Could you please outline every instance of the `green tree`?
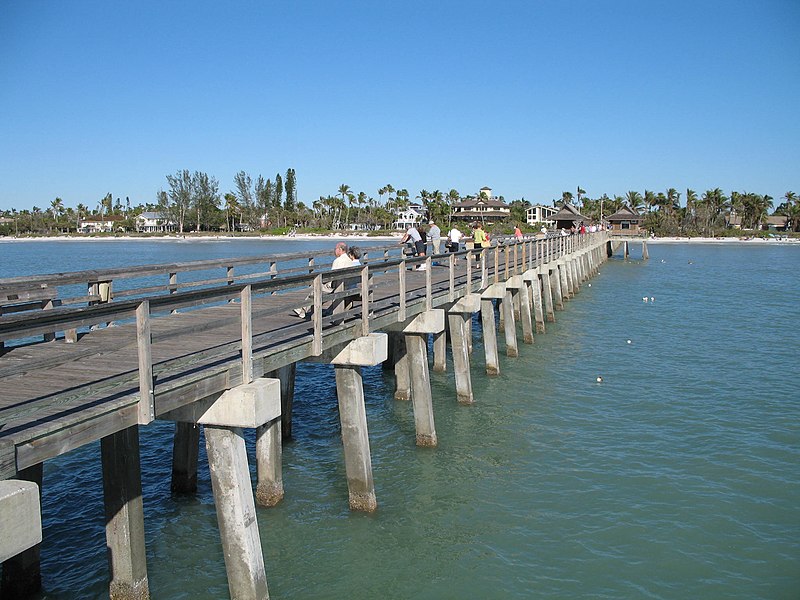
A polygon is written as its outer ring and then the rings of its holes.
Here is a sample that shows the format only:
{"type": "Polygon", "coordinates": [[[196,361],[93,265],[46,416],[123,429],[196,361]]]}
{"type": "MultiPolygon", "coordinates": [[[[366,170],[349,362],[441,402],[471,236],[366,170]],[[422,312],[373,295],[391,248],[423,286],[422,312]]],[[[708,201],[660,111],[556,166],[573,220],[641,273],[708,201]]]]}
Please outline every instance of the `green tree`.
{"type": "Polygon", "coordinates": [[[273,204],[276,208],[280,208],[283,204],[283,200],[284,188],[282,178],[279,172],[276,176],[275,182],[273,204]]]}
{"type": "Polygon", "coordinates": [[[285,188],[285,194],[284,209],[288,212],[293,212],[297,210],[297,201],[296,178],[295,169],[289,168],[286,173],[285,188]]]}
{"type": "Polygon", "coordinates": [[[236,188],[235,193],[237,201],[241,209],[243,218],[249,225],[253,226],[255,221],[255,205],[252,180],[249,174],[243,171],[239,171],[234,177],[234,181],[236,188]]]}
{"type": "Polygon", "coordinates": [[[192,184],[193,198],[193,203],[196,215],[196,227],[197,231],[201,231],[203,223],[208,231],[209,227],[209,218],[218,208],[220,202],[219,189],[219,185],[216,179],[204,172],[196,171],[193,176],[192,184]]]}
{"type": "Polygon", "coordinates": [[[351,190],[349,185],[343,184],[339,188],[338,193],[341,194],[342,206],[344,206],[346,202],[347,204],[345,221],[345,225],[349,225],[349,220],[350,200],[349,200],[352,196],[351,190]]]}
{"type": "Polygon", "coordinates": [[[638,211],[642,207],[643,201],[642,195],[637,191],[628,191],[625,197],[625,201],[632,210],[638,211]]]}
{"type": "Polygon", "coordinates": [[[56,197],[51,203],[51,210],[53,217],[54,223],[57,230],[58,224],[59,218],[64,212],[63,200],[59,197],[56,197]]]}
{"type": "Polygon", "coordinates": [[[178,224],[179,233],[184,234],[186,215],[192,204],[194,192],[194,183],[191,175],[189,171],[185,169],[174,174],[166,176],[169,188],[167,195],[168,200],[167,205],[164,209],[171,219],[178,224]]]}

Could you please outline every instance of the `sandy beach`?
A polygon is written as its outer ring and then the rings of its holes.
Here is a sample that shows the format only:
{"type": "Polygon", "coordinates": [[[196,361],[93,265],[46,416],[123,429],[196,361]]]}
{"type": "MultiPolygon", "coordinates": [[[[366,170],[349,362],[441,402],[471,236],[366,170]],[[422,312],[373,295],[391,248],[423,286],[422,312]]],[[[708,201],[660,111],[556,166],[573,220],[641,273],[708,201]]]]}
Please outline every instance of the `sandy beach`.
{"type": "Polygon", "coordinates": [[[358,233],[348,234],[299,234],[290,236],[284,235],[263,235],[243,236],[178,234],[157,236],[139,235],[111,235],[107,236],[87,235],[35,236],[30,237],[0,236],[0,243],[23,241],[29,242],[38,241],[44,242],[61,241],[112,241],[116,240],[127,241],[247,241],[266,241],[271,240],[292,241],[341,240],[364,241],[368,240],[383,241],[392,241],[401,238],[404,232],[397,232],[396,234],[379,236],[372,236],[358,233]]]}
{"type": "MultiPolygon", "coordinates": [[[[651,244],[659,243],[714,244],[734,243],[759,244],[800,243],[800,238],[793,238],[782,235],[781,236],[775,235],[775,237],[764,238],[758,237],[693,237],[668,237],[640,238],[651,244]]],[[[638,239],[633,240],[638,242],[638,239]]]]}
{"type": "MultiPolygon", "coordinates": [[[[101,236],[89,235],[36,236],[30,237],[0,236],[0,242],[31,241],[49,242],[56,241],[111,241],[115,240],[134,241],[233,241],[256,241],[275,240],[290,241],[339,240],[364,241],[368,240],[381,241],[394,241],[402,237],[405,232],[399,231],[389,235],[373,236],[361,233],[339,234],[335,233],[327,234],[265,235],[245,236],[178,234],[156,236],[140,235],[101,236]]],[[[800,244],[800,238],[775,234],[774,237],[679,237],[623,238],[633,242],[646,241],[651,244],[668,243],[691,244],[724,244],[728,243],[765,244],[800,244]]]]}

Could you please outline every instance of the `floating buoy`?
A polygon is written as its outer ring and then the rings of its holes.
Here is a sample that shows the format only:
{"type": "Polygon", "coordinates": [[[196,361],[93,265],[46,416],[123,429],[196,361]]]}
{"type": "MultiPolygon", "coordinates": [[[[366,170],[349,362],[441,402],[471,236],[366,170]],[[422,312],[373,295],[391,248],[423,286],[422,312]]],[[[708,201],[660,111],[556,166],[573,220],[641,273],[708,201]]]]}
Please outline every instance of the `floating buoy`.
{"type": "Polygon", "coordinates": [[[648,297],[643,297],[642,299],[644,303],[647,303],[648,301],[648,297]]]}
{"type": "Polygon", "coordinates": [[[627,341],[627,344],[631,344],[632,342],[629,338],[627,341]]]}
{"type": "Polygon", "coordinates": [[[654,302],[655,300],[655,298],[654,297],[650,297],[650,302],[654,302]]]}
{"type": "Polygon", "coordinates": [[[588,287],[591,287],[593,285],[590,283],[589,282],[588,287]]]}
{"type": "Polygon", "coordinates": [[[597,383],[601,383],[603,382],[603,378],[600,376],[599,375],[596,379],[597,383]]]}

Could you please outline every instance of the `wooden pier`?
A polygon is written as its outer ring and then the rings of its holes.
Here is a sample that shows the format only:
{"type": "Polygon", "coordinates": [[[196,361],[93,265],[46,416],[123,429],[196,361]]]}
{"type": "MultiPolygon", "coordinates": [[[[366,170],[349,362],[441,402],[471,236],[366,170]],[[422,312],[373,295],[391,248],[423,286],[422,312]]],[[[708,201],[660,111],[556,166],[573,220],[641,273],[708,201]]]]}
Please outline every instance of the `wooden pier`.
{"type": "Polygon", "coordinates": [[[413,402],[416,445],[434,447],[438,444],[430,387],[428,336],[433,335],[433,369],[444,370],[448,339],[452,355],[457,403],[473,404],[471,320],[480,312],[486,375],[500,375],[500,336],[507,356],[517,356],[519,329],[524,343],[531,343],[608,257],[612,246],[605,232],[543,239],[503,240],[491,247],[418,258],[405,257],[400,246],[370,248],[361,265],[332,272],[328,255],[316,254],[227,259],[15,278],[0,280],[0,527],[0,558],[3,562],[1,597],[26,597],[39,591],[40,493],[43,461],[100,440],[111,598],[151,598],[147,578],[139,453],[139,429],[158,419],[176,422],[171,490],[189,494],[196,489],[200,425],[204,427],[208,460],[231,597],[256,600],[269,597],[255,507],[278,504],[284,495],[281,471],[281,440],[290,437],[295,366],[303,360],[334,365],[350,508],[365,511],[377,510],[360,367],[388,363],[396,375],[395,399],[413,402]],[[256,430],[257,483],[253,489],[242,429],[256,430]],[[309,318],[298,318],[292,309],[311,306],[309,318]]]}

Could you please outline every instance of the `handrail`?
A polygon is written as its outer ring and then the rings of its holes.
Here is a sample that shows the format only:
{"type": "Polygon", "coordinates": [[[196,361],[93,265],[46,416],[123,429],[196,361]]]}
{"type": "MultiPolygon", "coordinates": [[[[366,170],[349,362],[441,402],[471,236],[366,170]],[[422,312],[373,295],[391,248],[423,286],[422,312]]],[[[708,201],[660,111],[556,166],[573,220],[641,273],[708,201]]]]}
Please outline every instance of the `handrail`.
{"type": "MultiPolygon", "coordinates": [[[[90,277],[147,272],[173,273],[176,265],[182,265],[188,270],[198,270],[213,265],[255,264],[261,262],[277,263],[276,257],[289,257],[293,260],[307,259],[307,264],[287,274],[272,270],[265,273],[240,276],[244,281],[237,283],[232,275],[218,281],[218,285],[187,290],[171,287],[168,294],[155,294],[112,302],[97,300],[98,296],[89,295],[87,306],[76,306],[63,301],[56,305],[49,306],[47,311],[10,313],[0,317],[0,341],[128,319],[145,298],[149,300],[152,313],[234,300],[246,286],[251,286],[253,293],[273,293],[312,286],[319,275],[323,284],[361,276],[360,290],[364,285],[362,271],[369,267],[367,281],[378,274],[399,268],[400,319],[405,315],[406,268],[426,263],[426,296],[430,296],[431,263],[476,255],[480,256],[481,288],[488,286],[490,270],[494,284],[525,267],[526,257],[530,257],[529,266],[557,258],[568,252],[572,252],[582,236],[556,236],[538,239],[502,240],[488,248],[474,248],[435,256],[409,257],[401,253],[400,258],[389,258],[391,251],[403,248],[396,245],[369,248],[384,254],[371,259],[365,259],[363,265],[334,271],[327,270],[328,265],[318,265],[314,259],[318,256],[328,257],[330,253],[307,255],[287,254],[241,259],[219,259],[98,271],[94,270],[53,275],[57,281],[92,281],[90,277]]],[[[46,275],[27,278],[29,284],[39,285],[53,283],[46,275]]],[[[472,280],[472,262],[468,259],[466,280],[472,280]]],[[[0,279],[0,290],[4,283],[24,278],[0,279]]],[[[372,291],[362,289],[360,295],[368,298],[372,291]]]]}

